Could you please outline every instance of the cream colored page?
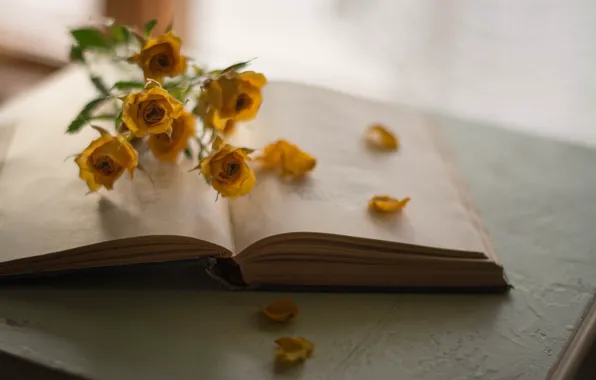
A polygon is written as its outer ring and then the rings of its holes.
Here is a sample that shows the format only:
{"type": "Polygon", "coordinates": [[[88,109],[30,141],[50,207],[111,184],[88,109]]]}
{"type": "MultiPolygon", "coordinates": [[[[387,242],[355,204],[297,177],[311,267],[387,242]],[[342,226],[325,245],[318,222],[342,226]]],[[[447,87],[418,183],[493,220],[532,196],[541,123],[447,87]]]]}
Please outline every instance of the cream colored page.
{"type": "Polygon", "coordinates": [[[430,138],[423,115],[413,110],[393,105],[379,104],[323,89],[288,83],[269,83],[264,93],[264,102],[257,119],[241,128],[237,143],[259,148],[278,138],[288,139],[316,157],[318,161],[316,169],[301,183],[282,181],[275,177],[257,172],[257,181],[254,189],[250,194],[231,203],[236,248],[238,252],[255,242],[272,235],[295,232],[320,232],[442,248],[484,252],[480,236],[474,228],[454,186],[450,180],[441,159],[430,138]],[[383,153],[372,151],[365,143],[363,137],[368,126],[374,122],[384,123],[399,136],[402,145],[397,153],[383,153]],[[367,210],[368,200],[375,194],[385,194],[400,198],[408,196],[412,199],[402,214],[393,218],[379,218],[367,210]]]}
{"type": "Polygon", "coordinates": [[[83,150],[91,141],[100,135],[88,127],[76,135],[64,135],[67,126],[81,108],[94,94],[94,90],[88,85],[86,76],[74,71],[34,96],[28,105],[11,105],[10,109],[0,111],[0,119],[13,121],[14,134],[0,169],[0,260],[4,261],[62,250],[115,239],[149,235],[179,235],[208,241],[233,250],[227,201],[222,199],[215,203],[216,194],[196,172],[189,173],[192,163],[182,161],[179,165],[158,163],[149,154],[143,154],[140,159],[147,173],[137,171],[132,181],[125,174],[117,181],[113,191],[100,190],[96,193],[86,195],[88,188],[78,176],[78,168],[72,158],[66,158],[83,150]]]}

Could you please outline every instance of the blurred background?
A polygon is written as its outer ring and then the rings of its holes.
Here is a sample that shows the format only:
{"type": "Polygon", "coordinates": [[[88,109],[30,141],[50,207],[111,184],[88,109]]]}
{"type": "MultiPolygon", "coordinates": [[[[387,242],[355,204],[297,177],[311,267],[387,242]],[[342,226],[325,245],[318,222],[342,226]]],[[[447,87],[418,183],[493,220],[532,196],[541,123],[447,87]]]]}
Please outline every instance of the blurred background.
{"type": "Polygon", "coordinates": [[[174,30],[185,38],[184,49],[204,64],[215,66],[258,57],[252,67],[266,73],[270,78],[308,82],[374,98],[403,103],[429,110],[596,147],[596,2],[592,0],[555,1],[551,0],[310,0],[290,1],[268,0],[47,0],[0,0],[0,102],[32,86],[66,64],[71,40],[67,29],[107,15],[121,22],[141,25],[150,18],[158,18],[164,28],[172,18],[176,21],[174,30]]]}

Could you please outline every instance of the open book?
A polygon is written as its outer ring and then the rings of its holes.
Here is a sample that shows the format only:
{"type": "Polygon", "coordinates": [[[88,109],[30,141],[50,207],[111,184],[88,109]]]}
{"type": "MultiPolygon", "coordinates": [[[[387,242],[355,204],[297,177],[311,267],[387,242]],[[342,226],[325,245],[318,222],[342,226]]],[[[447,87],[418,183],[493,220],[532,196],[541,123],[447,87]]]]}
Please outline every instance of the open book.
{"type": "Polygon", "coordinates": [[[123,175],[112,190],[87,195],[86,184],[78,178],[78,169],[69,156],[80,152],[97,134],[90,127],[73,136],[64,136],[64,128],[92,94],[91,89],[65,85],[44,102],[17,121],[0,170],[0,277],[106,266],[210,258],[209,270],[225,283],[248,287],[303,286],[443,288],[448,289],[508,289],[507,281],[491,242],[432,126],[431,119],[413,109],[374,102],[310,86],[275,81],[264,88],[264,103],[257,119],[242,126],[231,143],[258,149],[279,138],[286,138],[317,158],[317,168],[302,181],[285,181],[256,169],[257,183],[248,195],[232,200],[219,197],[196,172],[188,172],[194,163],[181,158],[178,165],[156,162],[149,154],[139,157],[147,174],[138,171],[133,181],[123,175]],[[364,133],[373,122],[383,123],[399,135],[401,146],[397,153],[382,154],[371,151],[364,142],[364,133]],[[368,210],[368,199],[378,194],[412,198],[403,212],[390,216],[373,215],[368,210]]]}

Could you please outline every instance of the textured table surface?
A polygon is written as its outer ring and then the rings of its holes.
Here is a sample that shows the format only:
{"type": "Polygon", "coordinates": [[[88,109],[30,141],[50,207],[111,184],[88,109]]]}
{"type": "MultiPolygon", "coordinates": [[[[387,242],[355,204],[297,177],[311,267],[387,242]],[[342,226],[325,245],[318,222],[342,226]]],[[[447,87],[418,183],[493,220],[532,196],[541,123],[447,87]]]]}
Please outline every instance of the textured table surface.
{"type": "MultiPolygon", "coordinates": [[[[27,285],[3,285],[0,289],[0,349],[54,367],[98,379],[196,379],[282,378],[327,379],[469,379],[543,379],[577,323],[596,286],[596,237],[593,226],[596,221],[596,150],[437,115],[436,120],[443,127],[515,289],[504,295],[368,294],[291,294],[303,312],[295,322],[285,327],[266,325],[257,318],[258,304],[269,301],[280,294],[218,291],[210,280],[200,276],[196,266],[139,269],[135,271],[117,270],[108,275],[66,279],[27,285]],[[290,371],[281,371],[273,366],[273,339],[286,334],[304,335],[317,345],[314,357],[290,371]]],[[[29,101],[38,104],[38,112],[49,112],[61,100],[54,97],[64,85],[83,82],[81,71],[72,70],[60,74],[43,87],[6,105],[0,111],[0,120],[16,119],[29,101]]]]}

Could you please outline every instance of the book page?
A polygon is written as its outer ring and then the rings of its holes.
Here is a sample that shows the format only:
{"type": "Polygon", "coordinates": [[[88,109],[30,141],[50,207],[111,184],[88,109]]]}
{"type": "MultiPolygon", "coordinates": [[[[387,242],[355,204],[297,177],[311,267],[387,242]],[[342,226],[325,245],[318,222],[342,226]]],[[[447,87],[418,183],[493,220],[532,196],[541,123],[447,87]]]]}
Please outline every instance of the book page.
{"type": "MultiPolygon", "coordinates": [[[[233,251],[227,200],[215,201],[216,194],[196,172],[188,172],[194,164],[181,158],[178,165],[157,162],[149,153],[140,154],[139,160],[144,167],[145,172],[137,170],[132,181],[125,172],[116,183],[112,192],[102,189],[90,194],[85,182],[79,178],[79,170],[72,156],[84,150],[99,134],[88,126],[76,135],[65,135],[66,128],[87,101],[96,95],[83,71],[74,71],[50,82],[30,97],[21,99],[24,103],[0,110],[0,120],[10,120],[13,124],[0,127],[13,129],[11,141],[4,154],[0,156],[0,224],[0,261],[4,261],[44,254],[116,239],[152,235],[176,235],[201,239],[233,251]]],[[[113,132],[113,125],[103,125],[107,129],[113,132]]]]}
{"type": "Polygon", "coordinates": [[[423,246],[466,251],[483,252],[484,248],[479,233],[475,228],[455,186],[428,132],[428,122],[420,112],[402,106],[377,103],[324,89],[289,83],[270,83],[265,88],[263,105],[257,119],[240,128],[235,143],[259,149],[278,138],[289,140],[317,158],[317,167],[301,182],[281,180],[277,176],[257,171],[256,186],[250,194],[231,203],[231,209],[237,253],[255,242],[273,235],[296,232],[313,232],[343,235],[423,246]],[[364,135],[372,123],[384,124],[399,137],[400,145],[398,152],[381,152],[372,150],[365,142],[364,135]],[[388,195],[399,198],[412,197],[401,214],[385,217],[369,212],[368,200],[375,195],[388,195]]]}

